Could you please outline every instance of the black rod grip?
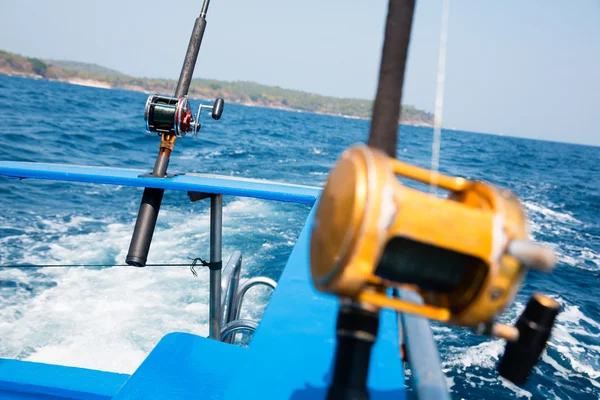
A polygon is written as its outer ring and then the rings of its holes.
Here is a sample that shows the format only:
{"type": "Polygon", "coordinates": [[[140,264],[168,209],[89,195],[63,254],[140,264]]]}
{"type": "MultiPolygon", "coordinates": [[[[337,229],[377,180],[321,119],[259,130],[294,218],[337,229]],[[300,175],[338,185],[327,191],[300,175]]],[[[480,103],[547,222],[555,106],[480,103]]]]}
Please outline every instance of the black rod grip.
{"type": "Polygon", "coordinates": [[[370,360],[371,350],[377,336],[379,324],[379,313],[348,305],[342,305],[339,310],[336,329],[337,341],[333,379],[328,391],[327,400],[369,400],[369,394],[367,388],[367,383],[370,360]]]}
{"type": "Polygon", "coordinates": [[[415,0],[390,0],[385,31],[385,36],[382,54],[377,92],[373,107],[372,119],[368,141],[368,146],[384,151],[390,157],[396,157],[397,134],[401,111],[401,102],[405,70],[415,4],[415,0]]]}
{"type": "Polygon", "coordinates": [[[160,207],[164,193],[164,189],[145,188],[140,207],[128,253],[126,259],[126,264],[138,267],[145,267],[150,246],[160,207]]]}

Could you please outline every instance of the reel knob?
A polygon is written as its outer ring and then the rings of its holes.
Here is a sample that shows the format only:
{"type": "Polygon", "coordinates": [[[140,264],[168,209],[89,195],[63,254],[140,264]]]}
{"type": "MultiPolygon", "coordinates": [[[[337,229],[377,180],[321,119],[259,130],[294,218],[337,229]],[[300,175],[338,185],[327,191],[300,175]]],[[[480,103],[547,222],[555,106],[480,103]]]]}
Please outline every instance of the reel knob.
{"type": "Polygon", "coordinates": [[[519,332],[519,336],[517,340],[512,342],[507,342],[504,353],[498,364],[497,370],[501,376],[518,385],[524,384],[533,368],[547,344],[555,319],[560,309],[560,305],[554,300],[546,296],[538,294],[534,294],[530,299],[525,309],[519,318],[515,326],[519,332]]]}
{"type": "Polygon", "coordinates": [[[217,98],[214,103],[212,110],[212,114],[211,115],[214,120],[219,120],[221,117],[224,107],[224,99],[222,98],[217,98]]]}

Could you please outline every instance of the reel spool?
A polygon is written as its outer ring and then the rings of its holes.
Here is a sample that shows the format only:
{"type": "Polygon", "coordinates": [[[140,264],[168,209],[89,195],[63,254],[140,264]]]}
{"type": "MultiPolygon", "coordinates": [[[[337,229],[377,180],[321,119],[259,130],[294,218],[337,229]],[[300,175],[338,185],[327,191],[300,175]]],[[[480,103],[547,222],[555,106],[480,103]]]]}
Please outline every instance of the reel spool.
{"type": "Polygon", "coordinates": [[[191,131],[195,138],[201,126],[200,119],[202,109],[207,109],[212,110],[212,119],[219,120],[222,114],[224,106],[224,100],[221,98],[217,98],[213,106],[200,105],[196,118],[194,119],[187,96],[179,98],[165,96],[154,94],[149,96],[145,107],[144,118],[147,132],[162,135],[174,135],[181,138],[191,131]]]}
{"type": "MultiPolygon", "coordinates": [[[[375,149],[357,145],[346,151],[330,174],[317,208],[311,240],[310,259],[313,283],[318,290],[380,308],[389,308],[460,326],[465,326],[515,342],[520,339],[522,328],[493,323],[494,318],[513,300],[528,268],[549,272],[555,265],[555,256],[551,251],[529,241],[525,213],[519,201],[511,191],[496,188],[486,183],[438,174],[396,160],[375,149]],[[435,180],[438,186],[450,192],[446,199],[402,185],[395,175],[428,184],[435,180]],[[425,301],[422,305],[388,296],[389,288],[409,288],[418,292],[425,301]]],[[[541,307],[554,316],[543,320],[548,335],[559,305],[550,298],[539,295],[541,307]]],[[[533,314],[528,321],[537,322],[533,314]]],[[[534,358],[538,358],[543,346],[534,358]]]]}

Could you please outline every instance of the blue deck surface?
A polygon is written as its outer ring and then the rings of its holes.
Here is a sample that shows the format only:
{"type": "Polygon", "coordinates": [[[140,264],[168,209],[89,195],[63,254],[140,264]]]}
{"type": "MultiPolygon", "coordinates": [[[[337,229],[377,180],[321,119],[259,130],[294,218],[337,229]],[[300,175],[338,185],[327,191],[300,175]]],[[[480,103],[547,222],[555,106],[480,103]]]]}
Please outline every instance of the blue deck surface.
{"type": "MultiPolygon", "coordinates": [[[[255,333],[249,347],[250,353],[245,365],[230,386],[226,399],[240,399],[250,394],[252,398],[295,399],[317,400],[325,398],[328,383],[333,375],[333,359],[335,348],[335,328],[338,306],[337,300],[333,297],[319,293],[313,288],[309,275],[309,245],[313,219],[317,207],[313,207],[263,317],[258,329],[255,333]]],[[[381,315],[380,333],[372,355],[369,377],[371,399],[405,399],[404,375],[400,355],[396,314],[385,310],[381,315]]]]}
{"type": "Polygon", "coordinates": [[[166,189],[171,190],[188,191],[248,197],[271,200],[309,204],[313,204],[321,192],[320,188],[315,187],[274,182],[265,180],[258,180],[207,174],[184,174],[175,176],[171,178],[157,178],[139,177],[149,171],[142,170],[53,164],[4,161],[0,161],[0,176],[15,178],[31,178],[64,181],[80,182],[166,189]]]}
{"type": "Polygon", "coordinates": [[[247,357],[249,349],[216,341],[186,333],[172,333],[165,336],[161,340],[131,377],[115,395],[114,400],[149,399],[193,399],[200,398],[211,399],[222,398],[232,379],[239,371],[239,366],[247,357]]]}
{"type": "MultiPolygon", "coordinates": [[[[44,398],[44,394],[66,399],[71,392],[73,398],[106,399],[112,396],[116,399],[170,399],[227,398],[324,399],[332,373],[335,344],[335,325],[338,305],[335,298],[314,291],[309,276],[309,244],[315,207],[313,207],[249,347],[245,349],[189,334],[177,333],[166,335],[129,379],[124,375],[8,360],[1,360],[10,364],[4,369],[0,363],[0,390],[11,390],[16,399],[44,398]],[[27,372],[39,367],[35,375],[27,372]]],[[[320,193],[320,188],[201,175],[184,175],[169,179],[138,178],[141,171],[92,167],[73,167],[56,165],[9,162],[0,162],[0,175],[22,178],[36,178],[148,187],[224,194],[313,204],[320,193]]],[[[379,339],[374,348],[369,377],[371,399],[405,398],[403,369],[399,354],[397,319],[395,313],[384,311],[381,316],[379,339]]]]}
{"type": "Polygon", "coordinates": [[[77,368],[30,362],[5,359],[0,359],[0,399],[76,399],[103,400],[110,399],[128,379],[129,375],[77,368]]]}

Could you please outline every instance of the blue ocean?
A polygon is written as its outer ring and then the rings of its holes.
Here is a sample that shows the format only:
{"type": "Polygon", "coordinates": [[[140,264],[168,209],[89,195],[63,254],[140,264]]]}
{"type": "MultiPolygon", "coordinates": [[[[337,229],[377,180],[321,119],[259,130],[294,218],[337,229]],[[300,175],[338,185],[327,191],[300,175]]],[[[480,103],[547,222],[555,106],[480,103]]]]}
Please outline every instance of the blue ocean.
{"type": "MultiPolygon", "coordinates": [[[[524,202],[530,219],[531,237],[556,250],[560,263],[552,276],[530,273],[514,305],[502,319],[513,322],[533,291],[547,293],[563,305],[549,345],[526,386],[519,388],[498,378],[494,367],[503,349],[503,342],[476,336],[469,331],[435,324],[433,329],[454,398],[598,399],[600,390],[600,147],[567,144],[448,130],[443,131],[440,164],[442,172],[488,181],[514,190],[524,202]]],[[[163,335],[174,330],[208,335],[208,272],[199,269],[196,279],[187,267],[107,268],[0,268],[0,356],[128,373],[133,371],[163,335]]],[[[0,75],[0,160],[6,160],[152,169],[160,138],[144,133],[143,110],[147,94],[94,88],[0,75]]],[[[30,180],[17,181],[0,178],[0,264],[123,264],[143,191],[136,188],[30,180]]],[[[204,120],[198,139],[178,139],[169,171],[212,173],[322,186],[332,165],[347,146],[367,139],[369,121],[227,104],[221,121],[204,120]]],[[[307,206],[228,197],[224,206],[224,261],[235,249],[244,252],[244,277],[263,275],[278,279],[309,211],[307,206]]],[[[190,203],[184,192],[166,192],[149,256],[149,263],[186,263],[193,257],[208,257],[208,203],[190,203]]],[[[428,168],[431,155],[432,129],[402,125],[397,156],[402,159],[428,168]]],[[[242,313],[245,318],[260,318],[268,299],[268,292],[250,292],[242,313]]]]}

